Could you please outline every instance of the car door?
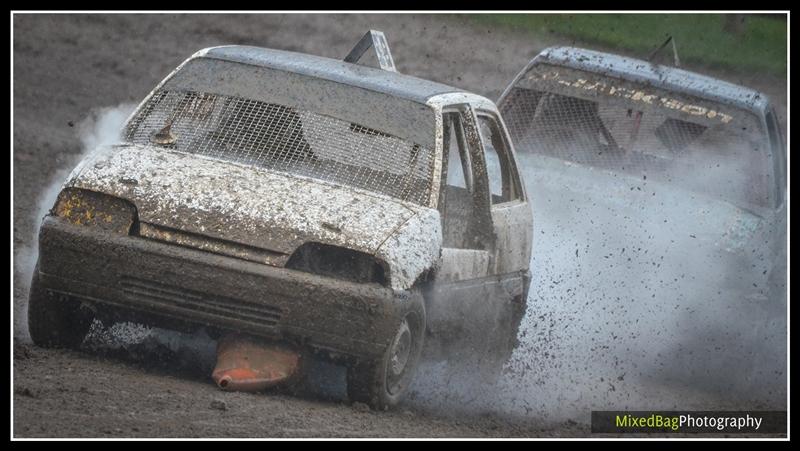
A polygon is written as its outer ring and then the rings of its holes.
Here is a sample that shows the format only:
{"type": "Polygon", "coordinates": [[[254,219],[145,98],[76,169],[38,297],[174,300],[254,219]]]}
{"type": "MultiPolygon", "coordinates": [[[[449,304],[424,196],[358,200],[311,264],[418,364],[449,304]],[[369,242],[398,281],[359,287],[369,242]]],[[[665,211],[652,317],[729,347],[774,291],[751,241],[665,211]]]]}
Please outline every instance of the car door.
{"type": "Polygon", "coordinates": [[[532,237],[532,213],[519,172],[512,145],[502,119],[496,111],[478,110],[476,112],[491,199],[491,213],[494,235],[494,243],[492,265],[489,269],[489,273],[497,276],[502,289],[501,296],[510,293],[512,297],[520,296],[527,287],[527,278],[530,264],[532,237]]]}
{"type": "Polygon", "coordinates": [[[455,336],[463,329],[471,316],[471,311],[486,297],[484,284],[493,263],[494,233],[491,223],[490,201],[475,114],[468,104],[451,106],[443,111],[443,164],[439,206],[442,219],[443,243],[441,257],[432,294],[428,299],[427,319],[428,329],[433,335],[446,336],[455,336]]]}
{"type": "Polygon", "coordinates": [[[527,298],[530,281],[530,264],[533,229],[531,208],[519,172],[511,143],[501,118],[496,111],[477,110],[477,121],[491,202],[490,209],[493,229],[494,243],[487,286],[489,290],[480,321],[481,336],[487,343],[483,348],[491,351],[489,355],[504,361],[516,345],[519,326],[527,306],[527,298]]]}
{"type": "Polygon", "coordinates": [[[428,328],[432,335],[444,338],[457,339],[491,327],[502,327],[511,311],[509,303],[515,298],[519,302],[523,296],[529,259],[530,225],[530,211],[523,211],[527,206],[512,155],[506,152],[508,139],[495,113],[483,112],[479,115],[468,105],[457,105],[443,111],[443,148],[444,159],[439,207],[442,216],[443,248],[435,286],[428,300],[428,328]],[[487,160],[485,155],[486,149],[504,156],[497,161],[501,166],[499,198],[492,200],[491,183],[496,176],[487,174],[487,160]],[[489,131],[495,131],[495,136],[480,130],[480,121],[486,122],[489,131]],[[490,147],[484,145],[484,134],[491,144],[492,136],[498,143],[490,147]],[[515,227],[528,227],[526,231],[510,231],[515,227]]]}

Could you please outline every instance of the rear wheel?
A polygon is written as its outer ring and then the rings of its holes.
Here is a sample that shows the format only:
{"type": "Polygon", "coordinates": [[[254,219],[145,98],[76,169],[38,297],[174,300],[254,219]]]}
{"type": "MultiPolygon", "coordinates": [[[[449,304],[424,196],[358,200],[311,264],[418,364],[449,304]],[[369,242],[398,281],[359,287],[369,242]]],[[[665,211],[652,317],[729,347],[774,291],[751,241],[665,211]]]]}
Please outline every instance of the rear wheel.
{"type": "Polygon", "coordinates": [[[89,331],[94,315],[87,309],[82,307],[79,301],[70,297],[49,292],[41,286],[38,265],[38,261],[31,281],[28,308],[28,325],[31,338],[36,345],[44,347],[65,348],[78,348],[89,331]]]}
{"type": "Polygon", "coordinates": [[[392,340],[381,358],[371,361],[361,362],[348,368],[347,379],[348,395],[351,401],[364,403],[377,410],[385,410],[395,405],[400,401],[410,385],[419,362],[424,340],[425,326],[425,315],[424,308],[420,302],[419,309],[407,314],[400,323],[392,340]]]}

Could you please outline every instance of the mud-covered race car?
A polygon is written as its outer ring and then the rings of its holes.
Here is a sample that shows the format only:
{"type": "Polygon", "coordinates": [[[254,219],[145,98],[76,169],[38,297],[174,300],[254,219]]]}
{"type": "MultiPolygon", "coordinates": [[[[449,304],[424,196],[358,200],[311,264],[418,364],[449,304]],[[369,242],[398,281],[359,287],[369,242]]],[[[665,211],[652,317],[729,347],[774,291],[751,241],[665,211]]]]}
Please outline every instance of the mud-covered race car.
{"type": "MultiPolygon", "coordinates": [[[[397,73],[380,33],[372,33],[382,68],[354,64],[366,48],[362,45],[343,61],[290,52],[243,46],[204,48],[180,65],[146,97],[129,119],[118,144],[97,149],[73,170],[39,232],[40,253],[30,292],[29,327],[36,345],[77,347],[95,318],[106,321],[132,320],[181,330],[204,327],[226,338],[233,332],[260,341],[263,359],[276,355],[278,370],[256,375],[276,383],[287,379],[296,368],[296,358],[312,354],[348,365],[349,398],[383,409],[398,402],[408,387],[427,339],[447,345],[465,338],[473,345],[470,352],[500,366],[511,353],[527,300],[532,233],[532,214],[505,125],[492,101],[459,89],[397,73]],[[487,164],[500,169],[488,174],[487,164]]],[[[227,375],[218,381],[221,386],[232,381],[227,375]]]]}
{"type": "MultiPolygon", "coordinates": [[[[628,226],[623,219],[637,217],[630,191],[640,192],[645,187],[650,200],[642,199],[648,211],[658,204],[671,235],[656,238],[676,242],[691,238],[692,247],[708,249],[705,255],[722,254],[730,264],[718,275],[726,287],[757,292],[756,297],[766,297],[765,286],[776,286],[776,280],[786,276],[786,148],[774,109],[766,95],[737,85],[681,69],[617,55],[570,47],[556,47],[543,50],[521,71],[497,101],[519,155],[530,156],[537,173],[529,175],[545,183],[558,173],[558,186],[551,187],[555,191],[570,190],[608,207],[622,222],[597,226],[617,228],[628,226]]],[[[707,284],[714,279],[705,263],[686,261],[686,266],[696,263],[707,284]]]]}

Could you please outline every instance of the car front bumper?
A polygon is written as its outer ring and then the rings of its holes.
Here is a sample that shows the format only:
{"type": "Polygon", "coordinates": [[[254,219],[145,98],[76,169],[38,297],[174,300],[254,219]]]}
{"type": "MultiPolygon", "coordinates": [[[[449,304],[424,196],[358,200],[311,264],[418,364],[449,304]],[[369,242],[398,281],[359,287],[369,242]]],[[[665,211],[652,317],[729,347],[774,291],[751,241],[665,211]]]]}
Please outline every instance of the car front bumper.
{"type": "Polygon", "coordinates": [[[76,224],[48,215],[40,228],[40,280],[45,289],[75,297],[94,305],[142,313],[157,317],[250,334],[297,344],[340,357],[371,358],[380,356],[388,345],[399,322],[419,298],[375,284],[359,284],[233,258],[135,236],[122,235],[76,224]]]}

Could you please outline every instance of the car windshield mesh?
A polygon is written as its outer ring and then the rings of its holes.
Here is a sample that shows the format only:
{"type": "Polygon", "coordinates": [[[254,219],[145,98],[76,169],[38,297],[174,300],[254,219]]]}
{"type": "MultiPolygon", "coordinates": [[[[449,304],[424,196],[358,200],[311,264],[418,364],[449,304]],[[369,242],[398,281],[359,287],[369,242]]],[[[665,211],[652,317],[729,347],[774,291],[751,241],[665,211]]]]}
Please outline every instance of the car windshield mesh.
{"type": "Polygon", "coordinates": [[[754,116],[746,112],[707,103],[696,103],[687,98],[678,99],[670,93],[664,93],[606,77],[558,68],[541,70],[523,78],[510,89],[501,106],[501,111],[517,150],[521,153],[536,153],[572,162],[667,182],[725,199],[736,204],[770,205],[772,193],[772,157],[765,134],[754,116]]]}
{"type": "Polygon", "coordinates": [[[197,92],[159,91],[150,98],[126,127],[125,137],[129,142],[178,150],[304,176],[372,191],[422,205],[429,204],[435,156],[430,149],[382,132],[328,116],[280,105],[236,97],[197,92]]]}

